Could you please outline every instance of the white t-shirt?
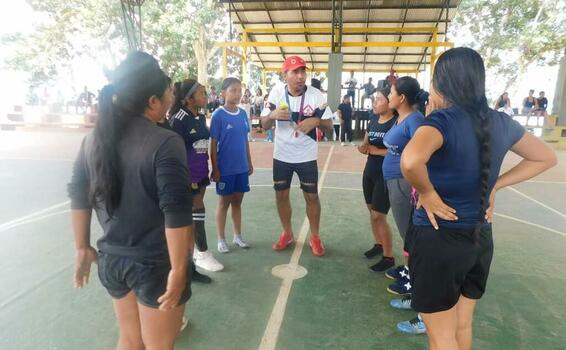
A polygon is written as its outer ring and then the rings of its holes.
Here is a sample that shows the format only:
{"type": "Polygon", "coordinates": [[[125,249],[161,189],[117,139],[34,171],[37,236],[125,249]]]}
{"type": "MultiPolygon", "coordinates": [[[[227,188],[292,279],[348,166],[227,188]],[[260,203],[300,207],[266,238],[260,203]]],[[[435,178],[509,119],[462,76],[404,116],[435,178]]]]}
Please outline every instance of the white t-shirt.
{"type": "Polygon", "coordinates": [[[240,103],[239,106],[241,108],[246,112],[246,115],[248,119],[251,119],[251,105],[248,103],[240,103]]]}
{"type": "MultiPolygon", "coordinates": [[[[296,137],[295,127],[296,123],[289,121],[282,121],[276,120],[275,125],[276,130],[275,134],[274,159],[288,163],[301,163],[316,160],[318,151],[317,142],[308,135],[298,132],[296,137]]],[[[311,116],[317,113],[322,115],[323,120],[332,118],[332,113],[322,93],[317,89],[311,86],[307,86],[303,107],[303,112],[304,116],[311,116]]],[[[268,103],[278,107],[284,101],[286,101],[285,94],[286,85],[278,85],[273,88],[270,93],[268,99],[268,103]]],[[[289,108],[290,112],[299,112],[302,96],[295,96],[289,95],[289,108]]],[[[265,105],[261,115],[266,117],[271,112],[269,105],[265,105]]]]}
{"type": "Polygon", "coordinates": [[[354,90],[356,89],[357,81],[354,77],[351,77],[347,80],[346,81],[347,89],[350,90],[354,90]]]}
{"type": "Polygon", "coordinates": [[[340,125],[341,123],[341,121],[338,115],[337,111],[333,113],[332,116],[333,121],[333,125],[340,125]]]}

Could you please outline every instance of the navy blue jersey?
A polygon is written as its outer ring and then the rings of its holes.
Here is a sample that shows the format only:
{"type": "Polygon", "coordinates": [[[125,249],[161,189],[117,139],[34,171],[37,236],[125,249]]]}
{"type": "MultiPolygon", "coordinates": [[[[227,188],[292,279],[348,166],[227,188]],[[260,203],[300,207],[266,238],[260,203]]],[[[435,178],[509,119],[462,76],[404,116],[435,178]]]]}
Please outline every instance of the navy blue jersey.
{"type": "MultiPolygon", "coordinates": [[[[456,210],[458,221],[445,221],[439,218],[438,223],[441,227],[456,228],[474,228],[479,219],[480,205],[480,171],[481,167],[478,142],[470,116],[464,111],[458,107],[452,107],[433,112],[422,122],[421,126],[430,126],[436,128],[443,136],[443,145],[431,157],[427,165],[430,180],[441,198],[449,206],[456,210]]],[[[489,127],[491,131],[491,164],[488,194],[497,180],[504,157],[508,151],[523,135],[525,131],[523,127],[506,114],[491,110],[489,117],[489,127]]],[[[415,211],[413,221],[415,225],[431,225],[425,212],[422,208],[415,211]]]]}

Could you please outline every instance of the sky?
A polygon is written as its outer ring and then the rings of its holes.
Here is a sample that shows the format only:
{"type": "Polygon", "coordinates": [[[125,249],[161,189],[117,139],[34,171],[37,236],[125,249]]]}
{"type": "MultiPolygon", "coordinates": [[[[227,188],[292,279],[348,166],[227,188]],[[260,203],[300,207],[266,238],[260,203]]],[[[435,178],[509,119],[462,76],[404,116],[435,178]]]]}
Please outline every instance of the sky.
{"type": "MultiPolygon", "coordinates": [[[[521,76],[515,89],[509,91],[513,107],[519,107],[523,98],[531,88],[536,90],[537,95],[540,90],[544,90],[550,103],[552,103],[558,72],[558,66],[542,67],[531,65],[525,75],[521,76]]],[[[102,69],[102,64],[91,59],[85,58],[77,58],[73,64],[74,69],[70,79],[51,88],[53,96],[59,90],[66,95],[73,95],[73,88],[77,91],[82,90],[83,86],[87,85],[91,91],[95,91],[103,86],[106,82],[102,69]]],[[[25,0],[10,0],[10,11],[0,11],[0,35],[16,32],[26,33],[31,29],[34,21],[41,20],[40,16],[32,10],[25,0]]],[[[12,72],[8,72],[0,67],[0,82],[10,82],[10,84],[0,84],[0,107],[3,111],[10,105],[23,103],[27,89],[26,78],[24,74],[12,72]]],[[[499,81],[493,77],[487,76],[487,83],[490,94],[487,98],[494,99],[502,92],[504,82],[499,81]]],[[[386,77],[388,73],[364,73],[356,73],[355,76],[361,86],[369,77],[373,78],[374,83],[386,77]]],[[[418,76],[421,84],[426,90],[429,84],[428,72],[418,76]]],[[[343,82],[349,77],[349,72],[343,72],[343,82]]],[[[458,37],[451,38],[458,47],[458,37]]],[[[0,61],[4,55],[0,50],[0,61]]]]}

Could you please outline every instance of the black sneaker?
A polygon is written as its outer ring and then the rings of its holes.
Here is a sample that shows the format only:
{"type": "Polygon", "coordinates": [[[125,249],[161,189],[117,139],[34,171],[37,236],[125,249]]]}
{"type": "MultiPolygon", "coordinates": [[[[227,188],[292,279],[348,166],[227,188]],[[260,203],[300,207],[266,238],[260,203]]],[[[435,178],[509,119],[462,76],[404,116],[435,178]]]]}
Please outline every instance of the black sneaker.
{"type": "Polygon", "coordinates": [[[194,282],[199,283],[208,284],[212,282],[212,280],[209,276],[199,273],[194,266],[194,264],[192,264],[193,268],[192,267],[192,272],[191,281],[194,282]]]}
{"type": "Polygon", "coordinates": [[[374,244],[374,246],[369,250],[364,253],[365,257],[369,259],[370,259],[376,256],[383,254],[383,249],[381,245],[379,244],[374,244]]]}
{"type": "Polygon", "coordinates": [[[404,265],[399,265],[399,266],[388,269],[385,273],[386,277],[391,279],[396,280],[407,277],[409,275],[408,272],[408,268],[404,265]]]}
{"type": "Polygon", "coordinates": [[[371,266],[369,269],[374,272],[383,272],[392,267],[395,266],[395,259],[392,257],[382,257],[382,259],[377,263],[371,266]]]}

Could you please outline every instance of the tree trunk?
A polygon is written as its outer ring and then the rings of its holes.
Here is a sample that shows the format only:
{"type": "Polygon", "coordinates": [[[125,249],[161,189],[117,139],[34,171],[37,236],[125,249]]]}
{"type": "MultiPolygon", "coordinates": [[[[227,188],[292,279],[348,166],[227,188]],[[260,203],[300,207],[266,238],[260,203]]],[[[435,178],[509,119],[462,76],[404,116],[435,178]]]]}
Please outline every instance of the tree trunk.
{"type": "Polygon", "coordinates": [[[193,47],[195,55],[197,62],[197,70],[198,72],[197,79],[203,86],[208,86],[208,59],[206,43],[206,35],[204,26],[200,26],[197,34],[196,39],[193,43],[193,47]]]}

